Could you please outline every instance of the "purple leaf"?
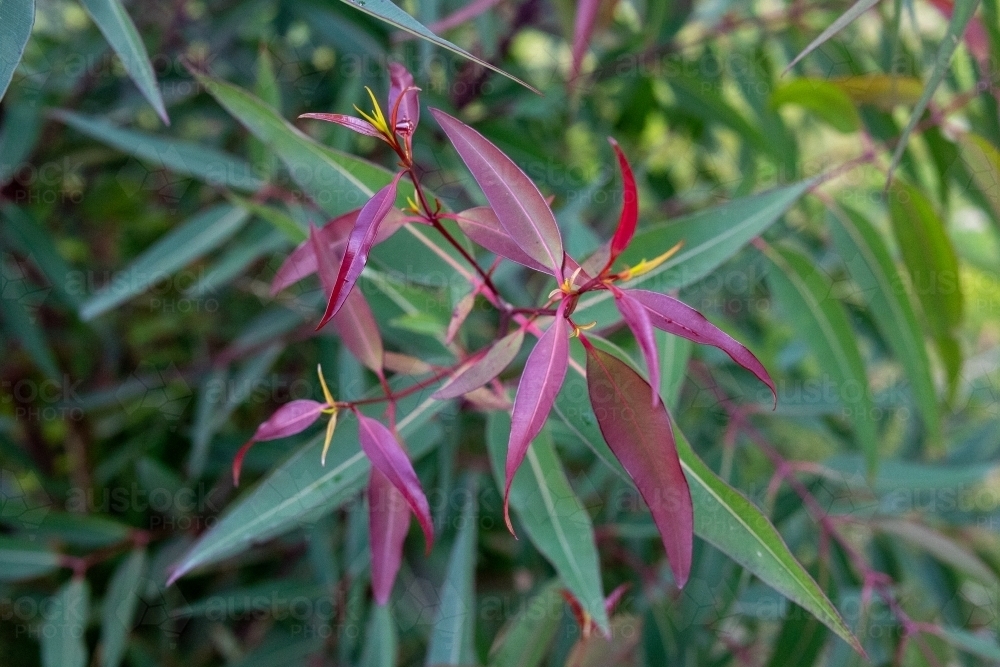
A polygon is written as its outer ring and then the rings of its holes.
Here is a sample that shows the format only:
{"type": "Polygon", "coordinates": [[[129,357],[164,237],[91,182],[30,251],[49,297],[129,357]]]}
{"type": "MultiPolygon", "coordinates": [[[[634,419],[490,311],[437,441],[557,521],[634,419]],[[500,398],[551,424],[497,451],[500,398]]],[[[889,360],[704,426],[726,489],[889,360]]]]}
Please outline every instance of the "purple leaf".
{"type": "Polygon", "coordinates": [[[524,329],[518,329],[493,344],[485,353],[480,355],[473,363],[460,370],[443,386],[434,393],[433,398],[444,400],[459,397],[485,385],[499,375],[513,360],[517,355],[522,345],[524,338],[524,329]]]}
{"type": "Polygon", "coordinates": [[[675,298],[666,295],[644,290],[624,290],[627,294],[646,309],[653,326],[669,333],[683,337],[697,343],[714,346],[724,351],[737,363],[752,373],[771,390],[776,403],[776,390],[773,382],[767,371],[758,359],[744,346],[710,322],[699,312],[675,298]]]}
{"type": "Polygon", "coordinates": [[[616,305],[624,320],[632,332],[646,360],[651,388],[652,406],[656,406],[661,401],[657,389],[660,385],[660,370],[658,350],[653,325],[647,310],[643,305],[631,297],[630,293],[616,288],[612,288],[616,305]]]}
{"type": "Polygon", "coordinates": [[[680,465],[669,416],[661,400],[653,409],[641,398],[652,390],[649,384],[628,365],[615,357],[586,343],[588,388],[592,407],[602,433],[609,447],[633,480],[650,510],[661,537],[677,585],[682,588],[689,577],[692,557],[693,509],[688,485],[680,465]]]}
{"type": "Polygon", "coordinates": [[[382,473],[401,494],[417,518],[424,533],[428,552],[432,547],[434,538],[433,525],[427,500],[409,458],[390,430],[381,423],[358,412],[359,428],[359,437],[362,449],[371,461],[373,469],[382,473]]]}
{"type": "Polygon", "coordinates": [[[385,605],[388,601],[401,563],[404,542],[410,525],[410,509],[403,497],[384,474],[373,468],[367,489],[369,508],[369,538],[371,554],[371,572],[373,592],[376,602],[380,605],[385,605]]]}
{"type": "Polygon", "coordinates": [[[430,110],[479,184],[501,224],[511,238],[529,256],[549,269],[562,281],[564,249],[558,226],[550,207],[535,185],[513,161],[478,132],[456,119],[437,109],[430,110]]]}
{"type": "Polygon", "coordinates": [[[297,399],[283,405],[268,419],[259,425],[253,437],[241,447],[234,458],[232,465],[232,473],[235,487],[239,485],[242,462],[252,445],[257,442],[278,439],[299,433],[314,423],[322,413],[323,409],[328,408],[327,404],[305,399],[297,399]]]}
{"type": "Polygon", "coordinates": [[[572,66],[569,80],[575,79],[578,75],[591,38],[601,2],[600,0],[580,0],[577,7],[574,30],[574,38],[572,52],[572,66]]]}
{"type": "Polygon", "coordinates": [[[456,216],[456,221],[465,234],[476,244],[497,255],[544,273],[553,274],[553,270],[544,264],[533,259],[523,251],[502,226],[493,210],[489,207],[484,206],[466,210],[456,216]]]}
{"type": "Polygon", "coordinates": [[[553,323],[539,339],[526,362],[518,388],[512,412],[512,422],[506,462],[506,478],[504,498],[504,514],[508,529],[513,533],[509,515],[509,495],[514,476],[522,461],[531,442],[542,429],[564,380],[569,358],[569,347],[567,325],[565,317],[565,301],[561,301],[553,323]]]}
{"type": "Polygon", "coordinates": [[[627,248],[633,237],[636,229],[638,217],[638,194],[634,176],[628,161],[617,142],[609,136],[609,140],[616,155],[622,175],[623,185],[623,206],[619,222],[610,244],[610,255],[609,264],[627,248]]]}
{"type": "Polygon", "coordinates": [[[383,138],[381,133],[372,126],[368,121],[348,115],[328,113],[306,113],[299,116],[300,119],[315,119],[335,123],[364,135],[379,138],[383,138]]]}
{"type": "Polygon", "coordinates": [[[317,328],[321,328],[339,311],[364,268],[367,261],[368,254],[376,239],[380,224],[393,208],[396,196],[397,184],[403,172],[396,174],[391,183],[379,190],[359,212],[353,229],[348,239],[345,255],[324,315],[317,328]]]}
{"type": "Polygon", "coordinates": [[[408,137],[413,134],[419,121],[420,112],[418,90],[414,85],[413,77],[403,65],[394,62],[389,64],[390,82],[390,88],[388,98],[388,105],[392,129],[398,134],[404,137],[408,137]]]}
{"type": "Polygon", "coordinates": [[[460,299],[453,309],[452,315],[447,328],[445,338],[445,342],[448,346],[453,342],[454,338],[473,309],[478,291],[474,290],[460,299]]]}

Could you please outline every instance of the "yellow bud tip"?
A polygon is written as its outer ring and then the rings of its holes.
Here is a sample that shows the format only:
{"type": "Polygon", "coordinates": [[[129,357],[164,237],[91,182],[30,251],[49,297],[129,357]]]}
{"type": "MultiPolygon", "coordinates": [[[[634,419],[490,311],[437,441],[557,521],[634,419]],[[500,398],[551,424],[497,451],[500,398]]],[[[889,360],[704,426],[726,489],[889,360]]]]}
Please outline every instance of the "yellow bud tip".
{"type": "Polygon", "coordinates": [[[321,466],[325,466],[325,463],[328,450],[331,444],[337,421],[337,412],[333,411],[327,426],[324,444],[321,455],[321,466]]]}
{"type": "Polygon", "coordinates": [[[383,113],[372,90],[366,86],[366,90],[371,98],[373,109],[371,115],[365,113],[359,108],[355,106],[356,111],[379,132],[383,134],[388,138],[394,136],[389,128],[383,113]]]}
{"type": "Polygon", "coordinates": [[[331,408],[335,408],[335,401],[328,387],[323,374],[320,363],[317,366],[318,375],[321,386],[326,402],[331,408]]]}
{"type": "Polygon", "coordinates": [[[620,279],[626,281],[650,272],[662,264],[679,251],[684,242],[680,241],[667,251],[650,261],[644,259],[634,266],[627,269],[620,274],[620,279]]]}
{"type": "Polygon", "coordinates": [[[570,337],[579,337],[581,332],[584,331],[589,330],[595,327],[597,323],[595,320],[589,323],[584,325],[574,325],[573,330],[570,337]]]}

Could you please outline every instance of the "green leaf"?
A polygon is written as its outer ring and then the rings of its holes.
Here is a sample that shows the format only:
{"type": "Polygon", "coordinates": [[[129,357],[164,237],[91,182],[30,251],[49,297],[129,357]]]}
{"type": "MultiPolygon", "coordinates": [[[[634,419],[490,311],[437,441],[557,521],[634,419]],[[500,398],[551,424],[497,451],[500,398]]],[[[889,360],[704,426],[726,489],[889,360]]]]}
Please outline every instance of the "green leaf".
{"type": "Polygon", "coordinates": [[[793,60],[786,68],[785,73],[789,70],[810,53],[827,41],[868,10],[877,4],[878,0],[858,0],[832,23],[804,49],[793,60]]]}
{"type": "Polygon", "coordinates": [[[477,528],[479,519],[476,498],[478,491],[477,477],[470,476],[462,496],[467,499],[462,514],[460,528],[451,552],[440,595],[440,602],[431,635],[426,660],[426,665],[471,665],[477,662],[474,647],[474,638],[477,618],[475,598],[474,579],[476,564],[477,528]]]}
{"type": "Polygon", "coordinates": [[[916,548],[926,552],[938,560],[951,566],[995,590],[1000,586],[1000,579],[978,556],[959,541],[928,526],[910,520],[881,518],[873,520],[871,524],[874,529],[902,539],[916,548]]]}
{"type": "Polygon", "coordinates": [[[1000,199],[997,195],[997,189],[1000,185],[1000,151],[987,139],[972,132],[968,132],[959,136],[958,142],[962,159],[966,162],[973,181],[983,195],[985,201],[992,210],[992,218],[995,226],[1000,230],[1000,199]]]}
{"type": "Polygon", "coordinates": [[[777,301],[800,337],[810,348],[823,371],[834,383],[841,402],[853,424],[858,446],[865,455],[869,472],[874,473],[878,464],[878,442],[872,417],[873,409],[872,395],[856,340],[843,307],[832,295],[830,282],[817,270],[813,261],[801,253],[790,249],[766,248],[764,255],[773,263],[767,278],[777,301]]]}
{"type": "MultiPolygon", "coordinates": [[[[317,434],[268,475],[265,479],[231,505],[215,525],[201,536],[173,568],[171,582],[190,571],[243,552],[254,545],[285,533],[294,528],[309,523],[343,505],[363,488],[371,465],[359,448],[356,420],[343,418],[338,424],[325,467],[319,464],[324,434],[317,434]]],[[[397,403],[399,433],[408,445],[412,458],[417,459],[428,452],[436,443],[434,430],[427,428],[429,420],[449,404],[429,398],[434,386],[406,397],[397,403]]]]}
{"type": "Polygon", "coordinates": [[[145,579],[148,566],[147,552],[143,547],[132,551],[129,555],[115,570],[102,603],[101,644],[101,667],[117,667],[121,664],[130,632],[133,626],[135,614],[142,591],[141,586],[145,579]]]}
{"type": "Polygon", "coordinates": [[[89,614],[90,596],[88,582],[81,577],[74,577],[57,592],[52,600],[43,626],[40,631],[41,639],[41,654],[43,667],[86,667],[88,659],[85,632],[89,614]]]}
{"type": "Polygon", "coordinates": [[[669,412],[676,408],[682,386],[686,376],[687,365],[692,353],[694,344],[687,339],[667,333],[657,329],[655,334],[659,351],[660,362],[662,368],[660,386],[660,395],[669,412]]]}
{"type": "Polygon", "coordinates": [[[256,176],[250,164],[226,153],[194,143],[150,134],[116,126],[101,118],[86,116],[67,110],[60,109],[50,112],[52,117],[70,126],[79,132],[144,162],[157,169],[164,169],[200,180],[212,186],[224,186],[243,191],[258,191],[265,183],[256,176]]]}
{"type": "Polygon", "coordinates": [[[695,534],[713,545],[768,585],[815,616],[860,653],[865,654],[860,644],[821,588],[791,553],[778,532],[766,517],[756,506],[713,473],[697,456],[676,424],[674,430],[682,466],[688,479],[695,510],[695,534]]]}
{"type": "Polygon", "coordinates": [[[936,342],[947,373],[949,386],[953,391],[961,368],[961,352],[953,333],[962,322],[963,304],[957,255],[941,219],[926,196],[916,188],[898,179],[892,185],[888,193],[890,218],[910,280],[917,295],[930,333],[936,342]]]}
{"type": "Polygon", "coordinates": [[[123,66],[144,96],[149,101],[165,124],[169,124],[169,120],[146,48],[137,29],[125,10],[120,0],[80,0],[106,39],[118,56],[123,66]]]}
{"type": "Polygon", "coordinates": [[[31,33],[34,24],[35,4],[34,0],[0,0],[0,99],[2,99],[10,83],[31,33]]]}
{"type": "Polygon", "coordinates": [[[962,651],[982,658],[991,662],[1000,662],[1000,648],[995,637],[985,635],[988,631],[984,630],[979,633],[973,633],[962,629],[946,627],[938,627],[934,633],[954,647],[962,651]]]}
{"type": "Polygon", "coordinates": [[[851,277],[858,286],[883,337],[903,366],[912,385],[915,400],[932,442],[939,443],[941,436],[940,414],[929,361],[917,319],[907,292],[879,232],[860,214],[847,207],[831,209],[828,218],[834,241],[851,277]]]}
{"type": "Polygon", "coordinates": [[[800,78],[786,83],[775,89],[771,96],[770,103],[774,109],[790,104],[798,105],[813,113],[839,131],[847,133],[856,131],[862,124],[853,103],[843,90],[831,82],[821,79],[800,78]]]}
{"type": "Polygon", "coordinates": [[[226,196],[231,202],[245,209],[252,214],[256,215],[270,224],[277,230],[282,232],[288,239],[299,244],[308,238],[308,228],[294,219],[291,215],[272,206],[259,203],[230,193],[226,196]]]}
{"type": "MultiPolygon", "coordinates": [[[[515,476],[511,487],[510,504],[532,543],[550,562],[564,583],[604,632],[610,627],[605,608],[599,558],[590,516],[571,487],[554,448],[547,428],[529,446],[523,464],[515,476]]],[[[497,412],[489,415],[487,429],[487,445],[499,488],[504,488],[506,451],[511,425],[509,414],[497,412]]]]}
{"type": "Polygon", "coordinates": [[[80,295],[68,288],[72,282],[71,269],[56,248],[52,234],[24,209],[13,205],[5,205],[0,208],[4,222],[3,233],[22,254],[33,262],[44,275],[56,296],[66,305],[76,310],[80,302],[80,295]]]}
{"type": "Polygon", "coordinates": [[[963,35],[979,4],[979,0],[955,0],[951,17],[945,34],[939,45],[934,61],[934,65],[920,98],[912,110],[909,120],[899,138],[889,167],[887,179],[890,182],[907,146],[909,137],[924,113],[939,85],[948,71],[952,57],[963,35]]]}
{"type": "Polygon", "coordinates": [[[249,217],[245,210],[222,203],[199,213],[161,238],[151,247],[145,251],[107,285],[96,293],[81,306],[80,315],[83,320],[91,320],[111,310],[144,291],[154,284],[215,249],[235,234],[249,217]]]}
{"type": "Polygon", "coordinates": [[[540,94],[538,90],[514,76],[436,35],[406,12],[389,0],[342,0],[347,4],[381,20],[398,29],[402,30],[479,64],[510,79],[536,93],[540,94]]]}
{"type": "Polygon", "coordinates": [[[51,573],[60,567],[61,556],[37,541],[31,541],[8,537],[0,535],[0,581],[17,581],[36,577],[51,573]]]}
{"type": "Polygon", "coordinates": [[[563,615],[564,600],[561,593],[563,586],[557,578],[547,584],[523,606],[516,616],[505,625],[498,634],[491,649],[488,663],[489,667],[538,667],[544,659],[556,634],[563,615]]]}
{"type": "MultiPolygon", "coordinates": [[[[666,224],[649,227],[636,235],[628,250],[620,258],[621,264],[630,266],[660,254],[682,241],[683,245],[675,255],[648,273],[622,285],[628,288],[641,288],[659,292],[666,292],[689,285],[701,279],[734,255],[779,219],[812,185],[812,181],[804,181],[716,206],[666,224]]],[[[620,317],[609,291],[601,291],[581,298],[574,317],[581,322],[596,320],[603,326],[618,321],[620,317]]]]}
{"type": "Polygon", "coordinates": [[[2,126],[0,126],[0,183],[6,183],[30,156],[38,141],[43,118],[36,106],[26,102],[18,103],[9,102],[6,108],[2,126]]]}
{"type": "Polygon", "coordinates": [[[787,665],[795,665],[799,667],[810,667],[814,664],[826,641],[827,631],[815,616],[806,614],[799,606],[793,604],[789,610],[773,649],[767,667],[783,667],[787,665]]]}
{"type": "MultiPolygon", "coordinates": [[[[127,538],[131,528],[107,515],[95,514],[85,514],[74,511],[70,512],[52,511],[47,514],[37,528],[32,531],[34,537],[46,540],[52,540],[87,549],[97,549],[119,543],[127,538]]],[[[67,496],[67,507],[76,510],[88,509],[88,501],[93,504],[93,495],[88,498],[84,489],[73,488],[67,496]]]]}
{"type": "Polygon", "coordinates": [[[371,610],[365,633],[365,646],[360,663],[361,667],[396,667],[398,663],[398,635],[390,604],[382,606],[373,604],[371,610]]]}
{"type": "Polygon", "coordinates": [[[60,377],[59,367],[47,341],[45,333],[36,321],[37,310],[47,295],[48,289],[30,282],[20,267],[3,256],[0,260],[0,277],[3,283],[3,288],[0,294],[0,316],[5,326],[6,331],[17,339],[41,371],[49,378],[60,377]]]}
{"type": "Polygon", "coordinates": [[[893,74],[868,74],[852,76],[838,77],[829,81],[843,91],[855,104],[870,105],[887,112],[893,111],[897,106],[914,104],[920,97],[923,87],[921,80],[917,78],[900,76],[893,74]]]}

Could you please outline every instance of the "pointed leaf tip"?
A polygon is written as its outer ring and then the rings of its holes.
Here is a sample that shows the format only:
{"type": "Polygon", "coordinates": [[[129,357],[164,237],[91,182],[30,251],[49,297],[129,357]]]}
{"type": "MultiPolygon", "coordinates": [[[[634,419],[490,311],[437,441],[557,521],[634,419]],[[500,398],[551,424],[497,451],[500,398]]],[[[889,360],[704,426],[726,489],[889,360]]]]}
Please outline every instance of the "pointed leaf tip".
{"type": "Polygon", "coordinates": [[[504,516],[508,529],[513,534],[509,513],[509,500],[511,484],[531,442],[542,429],[565,377],[569,356],[568,326],[565,317],[565,301],[561,301],[554,320],[547,331],[541,336],[527,359],[518,388],[512,412],[512,422],[505,471],[504,516]]]}
{"type": "Polygon", "coordinates": [[[616,155],[621,173],[623,184],[623,205],[618,225],[610,244],[610,258],[608,263],[609,267],[613,260],[628,247],[636,231],[638,216],[638,198],[636,182],[630,164],[615,138],[609,137],[609,141],[616,155]]]}
{"type": "Polygon", "coordinates": [[[611,450],[635,483],[650,511],[659,532],[677,585],[682,588],[688,580],[692,558],[694,518],[690,490],[680,464],[669,415],[661,401],[652,410],[642,398],[652,389],[629,365],[610,354],[591,345],[585,345],[587,353],[587,381],[591,404],[601,431],[611,450]]]}
{"type": "Polygon", "coordinates": [[[416,516],[424,534],[428,553],[434,543],[434,530],[428,502],[409,458],[391,431],[379,421],[358,412],[360,446],[370,460],[374,470],[381,472],[402,495],[411,510],[416,516]]]}
{"type": "Polygon", "coordinates": [[[300,433],[316,421],[322,412],[326,405],[309,399],[297,399],[283,405],[274,412],[272,416],[258,426],[253,437],[240,448],[233,460],[232,467],[234,486],[238,486],[243,461],[250,448],[257,442],[279,439],[300,433]]]}

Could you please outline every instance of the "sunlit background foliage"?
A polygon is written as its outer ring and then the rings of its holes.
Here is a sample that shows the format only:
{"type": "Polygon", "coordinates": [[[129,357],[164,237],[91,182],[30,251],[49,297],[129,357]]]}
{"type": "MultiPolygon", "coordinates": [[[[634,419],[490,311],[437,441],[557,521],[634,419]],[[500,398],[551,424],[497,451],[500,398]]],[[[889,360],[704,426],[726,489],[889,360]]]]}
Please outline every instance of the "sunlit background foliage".
{"type": "MultiPolygon", "coordinates": [[[[1000,119],[996,87],[1000,32],[996,0],[773,1],[407,0],[398,6],[447,40],[537,88],[542,94],[376,18],[386,0],[0,1],[0,105],[0,316],[4,348],[0,396],[0,664],[7,665],[522,665],[970,665],[998,663],[1000,384],[1000,119]],[[720,351],[660,333],[661,391],[689,457],[688,479],[716,480],[695,494],[696,539],[691,579],[677,590],[653,522],[631,485],[587,444],[599,438],[581,378],[570,378],[536,447],[538,475],[516,489],[515,541],[502,521],[502,461],[510,421],[482,401],[443,401],[407,420],[416,403],[400,404],[401,430],[431,505],[438,540],[429,555],[414,526],[390,603],[379,608],[371,598],[364,463],[348,425],[337,433],[326,468],[319,466],[320,431],[257,445],[246,458],[240,488],[231,484],[232,457],[262,421],[290,399],[323,399],[315,370],[320,363],[337,398],[361,398],[379,386],[329,327],[314,331],[325,301],[314,278],[272,297],[269,284],[283,259],[314,224],[365,203],[333,164],[356,165],[352,155],[393,170],[397,159],[385,144],[329,124],[295,120],[300,113],[368,109],[367,85],[384,100],[390,60],[413,71],[424,107],[440,107],[476,128],[513,158],[552,201],[569,253],[585,258],[613,233],[623,201],[620,177],[606,137],[617,138],[637,173],[641,224],[628,259],[634,263],[684,241],[679,258],[649,288],[674,293],[755,352],[776,382],[778,399],[720,351]],[[622,596],[601,629],[575,618],[565,588],[591,610],[616,589],[622,596]],[[843,17],[844,25],[786,71],[798,53],[843,17]]],[[[455,306],[470,289],[411,241],[398,236],[376,249],[361,284],[398,371],[417,359],[444,365],[455,362],[441,341],[455,306]]],[[[413,139],[422,181],[452,211],[486,202],[429,113],[413,139]]],[[[508,300],[527,306],[541,303],[555,283],[504,261],[493,276],[508,300]]],[[[458,339],[464,350],[479,350],[496,335],[497,313],[479,299],[458,339]]],[[[598,308],[602,335],[642,366],[634,339],[598,308]]],[[[389,172],[370,168],[359,177],[369,192],[386,184],[389,172]]],[[[503,377],[512,389],[526,350],[503,377]]]]}

